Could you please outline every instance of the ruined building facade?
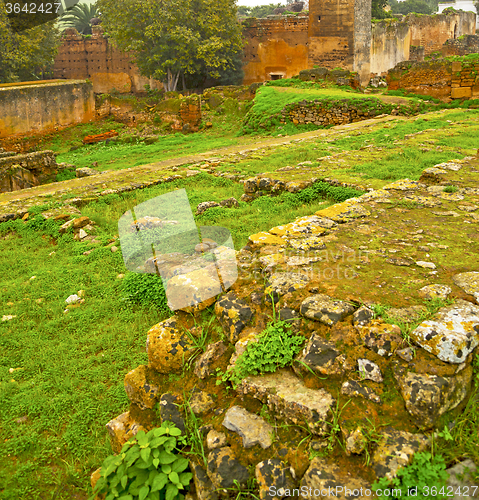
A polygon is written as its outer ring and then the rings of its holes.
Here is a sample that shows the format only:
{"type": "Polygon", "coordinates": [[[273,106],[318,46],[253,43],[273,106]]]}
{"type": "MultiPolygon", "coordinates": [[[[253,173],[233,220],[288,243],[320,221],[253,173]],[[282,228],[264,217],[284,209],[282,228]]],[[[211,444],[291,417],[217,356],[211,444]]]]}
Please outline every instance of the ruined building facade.
{"type": "MultiPolygon", "coordinates": [[[[244,85],[279,78],[288,78],[298,74],[301,70],[320,66],[332,69],[338,67],[358,72],[362,86],[366,85],[372,75],[384,74],[399,62],[411,59],[419,60],[436,51],[441,51],[447,40],[456,40],[465,35],[475,35],[476,15],[471,12],[451,12],[429,16],[410,14],[400,21],[386,20],[372,24],[370,0],[323,0],[310,3],[309,15],[270,16],[265,19],[248,19],[243,21],[244,49],[244,85]]],[[[145,85],[155,88],[161,87],[161,82],[141,76],[131,55],[117,50],[103,35],[101,27],[95,25],[91,38],[84,38],[73,30],[67,30],[54,65],[54,78],[87,79],[92,81],[95,92],[110,92],[113,88],[122,93],[144,91],[145,85]]],[[[457,44],[448,43],[447,55],[453,54],[457,44]]]]}

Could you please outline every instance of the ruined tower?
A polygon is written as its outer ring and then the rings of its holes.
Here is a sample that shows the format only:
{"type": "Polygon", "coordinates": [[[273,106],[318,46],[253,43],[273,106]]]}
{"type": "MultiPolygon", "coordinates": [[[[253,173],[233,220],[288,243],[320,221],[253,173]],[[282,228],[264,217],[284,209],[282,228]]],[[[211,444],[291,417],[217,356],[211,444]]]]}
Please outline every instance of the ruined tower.
{"type": "Polygon", "coordinates": [[[371,39],[371,0],[310,0],[309,7],[308,48],[309,67],[316,65],[330,68],[339,67],[359,72],[362,85],[367,83],[370,77],[371,39]]]}

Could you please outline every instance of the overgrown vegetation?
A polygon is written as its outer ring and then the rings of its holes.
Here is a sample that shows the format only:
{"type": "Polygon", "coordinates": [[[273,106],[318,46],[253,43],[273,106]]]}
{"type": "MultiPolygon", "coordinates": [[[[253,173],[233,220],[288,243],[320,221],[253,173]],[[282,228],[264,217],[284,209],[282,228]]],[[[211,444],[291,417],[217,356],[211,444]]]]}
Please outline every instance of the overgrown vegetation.
{"type": "Polygon", "coordinates": [[[186,444],[186,439],[172,422],[163,422],[161,426],[153,429],[147,433],[141,430],[129,441],[124,445],[119,455],[111,455],[103,462],[99,478],[95,488],[95,494],[106,494],[105,500],[111,500],[118,498],[133,500],[184,500],[184,494],[179,492],[189,485],[193,473],[184,471],[188,468],[188,460],[179,455],[181,450],[176,446],[186,444]]]}
{"type": "Polygon", "coordinates": [[[280,368],[290,365],[294,357],[301,349],[304,342],[304,337],[297,335],[293,335],[290,330],[291,326],[288,322],[279,320],[271,322],[263,332],[259,335],[257,339],[250,341],[246,346],[245,352],[239,356],[233,368],[231,368],[223,373],[219,368],[217,372],[219,379],[216,384],[227,381],[231,382],[234,389],[246,377],[250,375],[257,375],[275,371],[280,368]]]}

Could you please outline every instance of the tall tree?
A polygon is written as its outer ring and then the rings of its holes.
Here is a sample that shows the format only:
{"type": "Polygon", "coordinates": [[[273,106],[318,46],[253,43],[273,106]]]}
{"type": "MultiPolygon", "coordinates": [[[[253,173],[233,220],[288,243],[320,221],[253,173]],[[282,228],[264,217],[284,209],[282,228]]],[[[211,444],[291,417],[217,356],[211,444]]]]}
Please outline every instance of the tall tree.
{"type": "Polygon", "coordinates": [[[144,76],[153,77],[164,82],[166,90],[175,90],[181,75],[203,73],[214,78],[220,78],[220,70],[233,66],[233,57],[241,50],[243,45],[240,26],[236,20],[236,11],[235,0],[99,0],[97,4],[102,16],[102,22],[118,47],[122,50],[133,52],[140,71],[144,76]]]}
{"type": "Polygon", "coordinates": [[[96,4],[79,3],[64,13],[59,19],[59,23],[60,29],[70,28],[71,27],[77,29],[78,32],[85,35],[92,34],[92,30],[91,19],[98,17],[99,13],[96,4]]]}
{"type": "Polygon", "coordinates": [[[16,33],[12,29],[7,16],[4,3],[0,1],[0,83],[6,83],[18,81],[27,81],[41,78],[42,72],[51,68],[60,42],[59,33],[54,25],[54,21],[50,21],[39,26],[16,33]]]}

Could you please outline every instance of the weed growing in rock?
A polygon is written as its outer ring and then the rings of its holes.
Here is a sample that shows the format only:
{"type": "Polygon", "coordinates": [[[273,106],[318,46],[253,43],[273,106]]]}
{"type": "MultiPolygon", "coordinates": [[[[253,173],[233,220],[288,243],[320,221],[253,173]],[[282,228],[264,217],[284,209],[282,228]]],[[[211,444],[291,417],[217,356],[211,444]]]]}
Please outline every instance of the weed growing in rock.
{"type": "Polygon", "coordinates": [[[235,500],[247,499],[260,500],[257,496],[252,493],[257,489],[256,482],[256,478],[250,475],[250,477],[247,482],[246,488],[239,483],[236,479],[232,481],[235,485],[235,487],[227,488],[221,488],[228,491],[234,496],[231,497],[235,500]]]}
{"type": "Polygon", "coordinates": [[[107,493],[105,500],[112,500],[118,497],[131,500],[183,500],[185,496],[178,491],[186,489],[192,478],[192,474],[184,471],[188,468],[188,460],[179,455],[177,445],[186,445],[186,439],[181,435],[181,431],[171,422],[164,422],[160,427],[153,429],[147,433],[139,431],[135,437],[124,445],[119,455],[110,456],[103,462],[99,479],[94,490],[96,494],[107,493]]]}
{"type": "Polygon", "coordinates": [[[458,187],[457,186],[449,185],[445,187],[444,187],[443,191],[447,193],[453,193],[458,191],[458,187]]]}
{"type": "Polygon", "coordinates": [[[200,429],[200,422],[198,418],[195,414],[190,404],[190,398],[186,398],[184,393],[184,404],[182,405],[185,416],[185,424],[187,440],[191,448],[191,451],[184,451],[183,453],[197,456],[202,460],[202,464],[205,469],[207,468],[207,460],[203,443],[203,438],[200,429]]]}
{"type": "Polygon", "coordinates": [[[413,462],[409,465],[398,470],[396,477],[391,481],[384,477],[372,485],[373,490],[377,493],[380,498],[398,499],[409,496],[419,496],[423,498],[439,499],[446,498],[448,493],[445,483],[449,475],[445,471],[446,467],[445,462],[443,457],[439,455],[433,455],[429,452],[415,453],[413,462]]]}
{"type": "Polygon", "coordinates": [[[269,324],[265,330],[259,335],[257,342],[253,341],[247,344],[245,352],[237,359],[235,367],[223,373],[218,368],[218,374],[221,378],[217,382],[217,384],[228,381],[232,383],[234,388],[241,383],[244,378],[250,375],[257,375],[269,372],[275,372],[278,368],[282,368],[290,364],[295,356],[301,349],[304,339],[303,337],[292,335],[290,331],[291,325],[284,321],[277,321],[269,324]]]}

